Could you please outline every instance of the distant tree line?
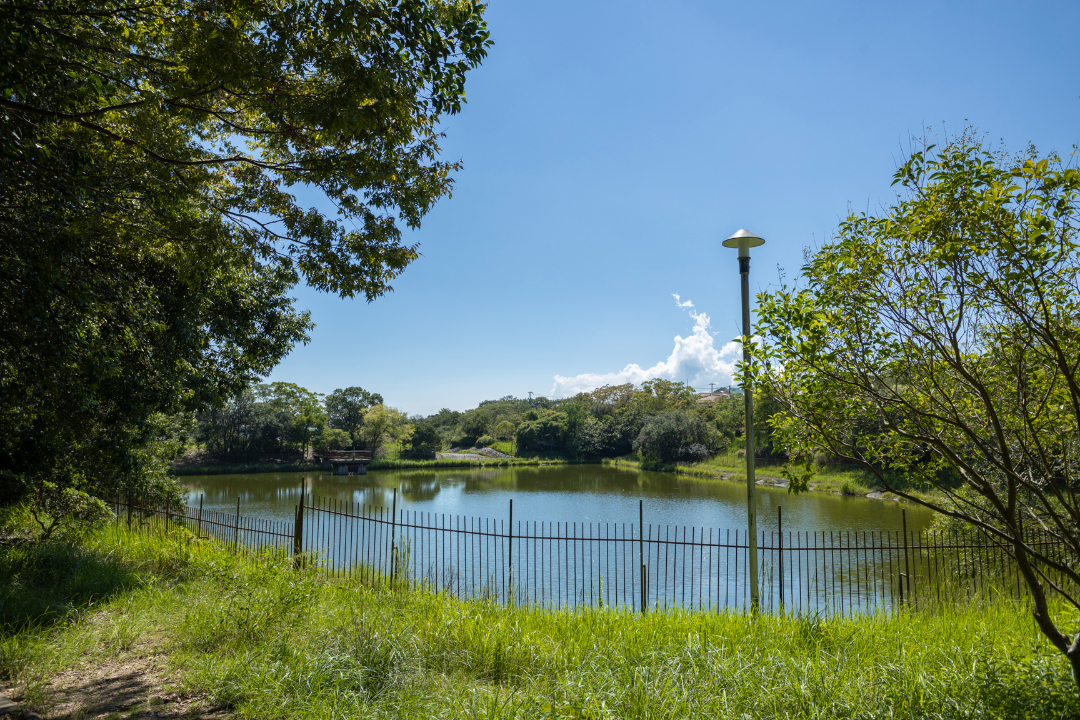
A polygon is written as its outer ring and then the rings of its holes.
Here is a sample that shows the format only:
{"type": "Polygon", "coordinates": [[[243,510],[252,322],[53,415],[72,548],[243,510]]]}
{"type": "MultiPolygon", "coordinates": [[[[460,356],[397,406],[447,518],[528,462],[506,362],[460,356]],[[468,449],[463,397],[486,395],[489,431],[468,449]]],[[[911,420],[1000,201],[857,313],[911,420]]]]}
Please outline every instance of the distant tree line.
{"type": "MultiPolygon", "coordinates": [[[[637,387],[631,384],[604,387],[566,399],[527,399],[510,396],[482,402],[475,408],[462,412],[445,408],[429,416],[411,415],[386,406],[381,395],[358,387],[343,388],[324,396],[291,383],[255,384],[227,401],[223,406],[196,415],[194,438],[201,449],[220,460],[261,458],[298,459],[337,449],[362,449],[380,452],[392,444],[402,453],[423,457],[444,449],[497,446],[520,454],[547,453],[584,461],[635,455],[648,462],[666,463],[699,461],[730,448],[743,434],[743,397],[738,394],[701,404],[692,388],[680,383],[655,378],[637,387]]],[[[756,429],[759,452],[766,455],[778,453],[767,418],[775,404],[759,395],[756,429]]]]}
{"type": "Polygon", "coordinates": [[[381,395],[356,387],[340,389],[324,396],[292,383],[275,382],[268,384],[256,384],[231,398],[219,408],[210,409],[196,416],[194,438],[203,450],[219,459],[286,458],[290,459],[307,458],[310,454],[341,449],[365,449],[377,452],[389,442],[408,440],[412,432],[408,418],[401,411],[385,406],[381,395]]]}
{"type": "MultiPolygon", "coordinates": [[[[733,441],[743,436],[743,395],[735,395],[699,405],[697,392],[685,384],[656,378],[637,387],[631,384],[603,387],[565,399],[538,398],[531,400],[509,396],[480,403],[478,407],[461,413],[445,408],[425,418],[413,418],[414,435],[446,447],[490,446],[501,440],[514,440],[517,453],[544,452],[585,460],[638,454],[644,460],[662,463],[698,461],[732,447],[733,441]]],[[[779,452],[773,444],[771,428],[766,419],[775,405],[766,397],[757,398],[760,408],[755,425],[760,451],[766,455],[779,452]]]]}

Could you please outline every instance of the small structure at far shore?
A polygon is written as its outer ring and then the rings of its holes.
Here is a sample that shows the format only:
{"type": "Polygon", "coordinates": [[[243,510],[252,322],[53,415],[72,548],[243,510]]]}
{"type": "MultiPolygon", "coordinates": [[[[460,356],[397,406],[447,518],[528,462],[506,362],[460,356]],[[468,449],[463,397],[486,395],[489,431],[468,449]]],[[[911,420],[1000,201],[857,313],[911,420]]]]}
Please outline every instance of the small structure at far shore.
{"type": "Polygon", "coordinates": [[[367,473],[367,468],[372,459],[372,450],[350,450],[348,451],[331,451],[324,455],[315,455],[314,459],[319,462],[324,470],[332,470],[334,475],[363,475],[367,473]]]}

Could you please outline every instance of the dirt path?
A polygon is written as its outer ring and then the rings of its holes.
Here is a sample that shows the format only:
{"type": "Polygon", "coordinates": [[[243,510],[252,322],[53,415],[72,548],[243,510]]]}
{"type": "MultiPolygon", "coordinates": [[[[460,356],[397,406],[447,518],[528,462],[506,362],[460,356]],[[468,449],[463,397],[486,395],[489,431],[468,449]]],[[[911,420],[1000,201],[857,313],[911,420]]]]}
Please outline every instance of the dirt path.
{"type": "Polygon", "coordinates": [[[209,720],[227,720],[234,715],[225,709],[209,707],[204,698],[179,692],[177,674],[169,670],[166,658],[148,643],[141,643],[123,656],[99,661],[89,660],[59,673],[32,688],[6,684],[0,685],[0,694],[22,703],[22,708],[38,712],[46,720],[127,720],[156,718],[174,720],[185,718],[201,718],[209,720]]]}

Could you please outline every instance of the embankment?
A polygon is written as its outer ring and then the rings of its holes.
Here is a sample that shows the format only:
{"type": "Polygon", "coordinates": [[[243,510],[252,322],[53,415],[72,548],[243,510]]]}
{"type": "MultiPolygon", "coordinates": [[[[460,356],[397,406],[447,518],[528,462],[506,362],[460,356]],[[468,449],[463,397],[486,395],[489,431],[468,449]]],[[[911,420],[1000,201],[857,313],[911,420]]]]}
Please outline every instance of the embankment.
{"type": "Polygon", "coordinates": [[[0,547],[0,668],[15,695],[45,713],[92,714],[105,707],[124,714],[144,705],[159,712],[186,708],[203,716],[261,718],[383,717],[502,718],[608,717],[811,718],[1039,718],[1080,716],[1080,700],[1065,663],[1034,629],[1025,608],[1005,602],[922,612],[843,618],[673,612],[639,615],[608,609],[582,611],[506,608],[479,601],[458,601],[423,588],[394,589],[329,580],[315,570],[295,570],[287,559],[236,557],[214,542],[194,540],[182,530],[165,535],[137,535],[115,527],[85,537],[80,544],[10,544],[0,547]],[[107,688],[138,687],[129,709],[119,708],[107,688]]]}

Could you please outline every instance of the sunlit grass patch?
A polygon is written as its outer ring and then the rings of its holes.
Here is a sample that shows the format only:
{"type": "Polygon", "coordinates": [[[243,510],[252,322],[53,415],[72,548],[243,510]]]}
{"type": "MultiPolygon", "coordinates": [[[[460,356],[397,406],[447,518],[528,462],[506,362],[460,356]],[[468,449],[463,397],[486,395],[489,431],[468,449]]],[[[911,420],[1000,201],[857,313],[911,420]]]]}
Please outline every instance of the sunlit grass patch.
{"type": "Polygon", "coordinates": [[[494,717],[949,718],[1078,717],[1080,701],[1064,661],[1041,639],[1023,608],[1007,601],[853,618],[803,617],[672,611],[644,616],[615,610],[540,610],[453,599],[421,589],[393,589],[333,581],[270,556],[239,559],[213,542],[197,541],[180,531],[168,537],[134,535],[114,527],[64,551],[122,567],[132,580],[83,603],[60,622],[6,630],[2,670],[24,684],[38,683],[70,663],[129,652],[137,643],[151,639],[181,672],[184,687],[251,718],[402,717],[494,717]]]}

